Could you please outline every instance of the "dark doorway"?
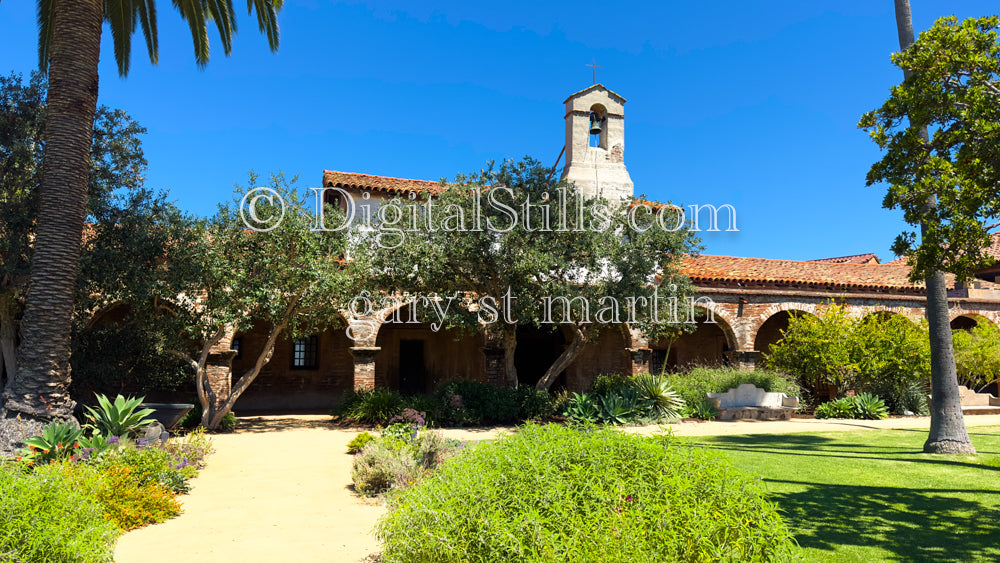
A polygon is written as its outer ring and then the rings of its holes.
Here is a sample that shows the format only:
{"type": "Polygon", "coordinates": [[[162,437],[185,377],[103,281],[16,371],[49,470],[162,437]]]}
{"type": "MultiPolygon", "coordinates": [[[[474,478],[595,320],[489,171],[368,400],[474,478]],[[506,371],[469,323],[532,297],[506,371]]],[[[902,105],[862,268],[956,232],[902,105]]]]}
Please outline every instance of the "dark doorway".
{"type": "MultiPolygon", "coordinates": [[[[542,377],[563,351],[565,344],[565,340],[560,330],[554,327],[550,330],[542,329],[530,325],[517,327],[517,346],[515,352],[515,365],[517,372],[519,385],[534,386],[542,377]]],[[[554,390],[566,386],[566,375],[564,370],[550,388],[554,390]]]]}
{"type": "Polygon", "coordinates": [[[399,389],[404,394],[418,394],[426,391],[426,376],[424,358],[424,340],[399,340],[399,389]]]}

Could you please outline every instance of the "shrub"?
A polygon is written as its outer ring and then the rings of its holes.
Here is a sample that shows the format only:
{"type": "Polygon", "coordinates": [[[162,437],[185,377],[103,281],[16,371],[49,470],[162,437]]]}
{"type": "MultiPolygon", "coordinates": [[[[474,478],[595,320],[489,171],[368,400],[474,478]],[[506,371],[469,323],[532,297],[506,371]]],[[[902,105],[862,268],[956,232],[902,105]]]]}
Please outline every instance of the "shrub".
{"type": "Polygon", "coordinates": [[[665,378],[648,374],[641,374],[635,377],[611,375],[597,376],[592,392],[585,394],[573,394],[565,403],[563,414],[574,422],[586,424],[598,422],[606,424],[625,424],[675,420],[679,419],[678,410],[683,407],[683,402],[670,386],[665,378]]]}
{"type": "Polygon", "coordinates": [[[425,424],[428,426],[441,426],[441,421],[442,405],[436,396],[432,395],[418,395],[405,398],[405,407],[415,411],[424,413],[425,424]]]}
{"type": "Polygon", "coordinates": [[[120,467],[128,468],[136,486],[142,486],[152,483],[161,485],[173,493],[187,493],[190,488],[186,481],[197,475],[197,466],[188,464],[185,459],[177,460],[167,450],[156,447],[134,447],[130,445],[123,446],[109,450],[94,458],[93,464],[102,471],[109,472],[120,467]]]}
{"type": "Polygon", "coordinates": [[[20,459],[30,464],[44,464],[56,461],[68,459],[75,453],[78,447],[77,443],[82,433],[81,429],[69,423],[53,420],[43,428],[41,434],[24,440],[27,449],[21,451],[20,459]]]}
{"type": "Polygon", "coordinates": [[[632,388],[632,378],[629,376],[614,374],[600,374],[595,377],[590,386],[590,393],[601,396],[610,394],[614,394],[626,389],[632,388]]]}
{"type": "Polygon", "coordinates": [[[85,406],[86,416],[91,422],[86,426],[93,429],[97,433],[109,436],[126,436],[134,434],[155,421],[153,418],[145,418],[154,413],[153,409],[136,410],[145,398],[128,398],[118,395],[112,403],[106,396],[99,394],[96,397],[99,405],[97,409],[85,406]]]}
{"type": "Polygon", "coordinates": [[[789,561],[792,541],[774,506],[766,500],[759,482],[735,471],[718,456],[684,446],[667,437],[642,437],[605,429],[579,429],[554,425],[526,425],[518,433],[482,445],[449,460],[428,477],[389,499],[391,510],[379,523],[376,534],[383,542],[383,562],[433,561],[440,562],[476,561],[789,561]]]}
{"type": "Polygon", "coordinates": [[[172,518],[181,513],[180,505],[169,490],[158,482],[141,482],[131,467],[124,465],[113,465],[101,472],[105,479],[104,485],[97,490],[96,497],[107,517],[122,529],[127,531],[172,518]]]}
{"type": "Polygon", "coordinates": [[[819,419],[836,418],[851,419],[855,418],[854,414],[853,403],[849,397],[843,397],[836,400],[824,403],[818,406],[815,411],[815,417],[819,419]]]}
{"type": "Polygon", "coordinates": [[[119,531],[115,524],[103,517],[102,508],[87,497],[86,490],[95,488],[101,478],[95,470],[58,463],[38,468],[30,474],[17,465],[0,464],[0,561],[103,562],[111,560],[115,541],[119,531]],[[86,472],[83,480],[90,483],[85,487],[75,486],[81,480],[69,478],[66,472],[86,472]]]}
{"type": "Polygon", "coordinates": [[[190,467],[196,470],[204,467],[204,458],[213,451],[211,440],[207,435],[204,428],[198,427],[182,439],[174,438],[161,447],[170,453],[176,465],[180,465],[185,468],[190,467]]]}
{"type": "Polygon", "coordinates": [[[361,432],[354,437],[347,445],[347,454],[354,454],[358,453],[369,443],[377,438],[368,432],[361,432]]]}
{"type": "Polygon", "coordinates": [[[393,417],[401,413],[405,404],[404,398],[399,394],[389,389],[376,387],[371,389],[356,391],[352,390],[345,393],[335,410],[334,414],[362,423],[375,424],[384,424],[393,417]]]}
{"type": "Polygon", "coordinates": [[[462,425],[466,424],[473,425],[508,424],[518,422],[520,413],[520,402],[515,388],[498,388],[474,380],[455,380],[446,383],[439,387],[436,394],[442,404],[446,406],[443,423],[447,424],[462,425]]]}
{"type": "Polygon", "coordinates": [[[600,420],[600,411],[594,397],[588,394],[579,394],[574,392],[566,402],[564,415],[574,422],[581,424],[593,424],[600,420]]]}
{"type": "Polygon", "coordinates": [[[694,418],[704,420],[710,420],[715,418],[719,415],[717,410],[707,399],[703,399],[696,403],[686,403],[683,410],[683,415],[688,418],[694,418]]]}
{"type": "Polygon", "coordinates": [[[871,420],[878,420],[887,418],[888,414],[888,410],[882,399],[874,395],[867,393],[861,393],[853,397],[854,409],[856,413],[856,418],[871,420]]]}
{"type": "Polygon", "coordinates": [[[413,425],[401,423],[388,426],[379,438],[369,440],[355,458],[352,469],[352,478],[357,492],[364,495],[379,494],[388,490],[410,486],[425,474],[439,465],[445,458],[462,448],[462,443],[444,438],[439,432],[426,430],[418,431],[413,425]]]}
{"type": "Polygon", "coordinates": [[[234,412],[229,412],[224,415],[220,421],[220,429],[229,432],[234,431],[238,423],[238,420],[234,412]]]}
{"type": "Polygon", "coordinates": [[[668,375],[668,383],[681,397],[686,404],[698,404],[706,399],[706,393],[722,393],[743,383],[750,383],[769,392],[775,392],[784,393],[791,397],[800,396],[800,389],[796,382],[776,372],[763,370],[744,371],[732,368],[710,368],[698,367],[687,372],[668,375]]]}
{"type": "Polygon", "coordinates": [[[684,407],[684,402],[669,384],[667,378],[646,373],[642,373],[632,378],[631,383],[638,392],[641,398],[650,402],[653,410],[659,417],[670,419],[679,419],[679,411],[684,407]]]}
{"type": "Polygon", "coordinates": [[[419,477],[421,471],[412,455],[400,455],[400,451],[379,440],[367,444],[354,459],[351,476],[356,490],[361,495],[372,495],[379,494],[395,487],[404,487],[415,482],[419,477]]]}
{"type": "Polygon", "coordinates": [[[816,408],[815,415],[818,419],[833,418],[878,420],[888,417],[888,409],[882,399],[869,393],[861,393],[852,397],[843,397],[820,405],[816,408]]]}

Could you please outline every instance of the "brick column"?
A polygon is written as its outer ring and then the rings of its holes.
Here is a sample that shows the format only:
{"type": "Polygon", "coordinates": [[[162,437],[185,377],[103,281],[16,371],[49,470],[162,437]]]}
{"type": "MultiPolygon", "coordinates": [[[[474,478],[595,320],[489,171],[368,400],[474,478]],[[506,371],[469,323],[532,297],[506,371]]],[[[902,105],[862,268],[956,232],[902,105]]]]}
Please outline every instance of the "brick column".
{"type": "Polygon", "coordinates": [[[650,371],[651,349],[645,348],[630,348],[628,350],[631,360],[631,372],[633,376],[641,373],[647,373],[650,371]]]}
{"type": "Polygon", "coordinates": [[[350,348],[354,361],[354,390],[360,390],[375,388],[375,355],[382,348],[373,346],[360,346],[350,348]]]}
{"type": "Polygon", "coordinates": [[[490,347],[483,349],[485,360],[485,368],[487,383],[498,388],[507,387],[507,382],[505,379],[505,352],[503,348],[490,347]]]}
{"type": "Polygon", "coordinates": [[[730,365],[742,371],[751,371],[755,369],[757,353],[756,351],[731,351],[725,353],[730,365]]]}
{"type": "Polygon", "coordinates": [[[237,352],[228,350],[223,352],[214,352],[209,354],[206,363],[206,373],[208,381],[208,385],[211,392],[210,395],[214,397],[214,403],[213,407],[217,409],[228,399],[231,393],[231,364],[237,352]]]}

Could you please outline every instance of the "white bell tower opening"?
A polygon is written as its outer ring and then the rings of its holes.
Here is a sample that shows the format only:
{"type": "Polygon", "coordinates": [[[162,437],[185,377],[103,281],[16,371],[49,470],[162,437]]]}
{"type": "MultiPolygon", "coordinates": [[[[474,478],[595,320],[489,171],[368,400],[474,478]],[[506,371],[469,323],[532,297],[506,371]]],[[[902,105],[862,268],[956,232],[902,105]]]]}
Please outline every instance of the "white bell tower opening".
{"type": "Polygon", "coordinates": [[[611,200],[619,198],[630,198],[634,196],[634,187],[624,163],[624,109],[625,99],[600,84],[596,84],[570,96],[565,102],[566,144],[566,162],[561,178],[573,182],[579,191],[587,197],[599,196],[611,200]]]}

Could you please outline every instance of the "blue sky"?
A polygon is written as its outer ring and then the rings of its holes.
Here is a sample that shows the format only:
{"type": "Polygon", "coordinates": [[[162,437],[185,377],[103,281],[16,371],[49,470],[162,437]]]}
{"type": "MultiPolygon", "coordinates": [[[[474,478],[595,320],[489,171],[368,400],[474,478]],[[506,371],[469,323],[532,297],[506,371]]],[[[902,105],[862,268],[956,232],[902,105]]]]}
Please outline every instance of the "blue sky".
{"type": "MultiPolygon", "coordinates": [[[[705,253],[774,258],[805,259],[870,252],[891,260],[890,243],[902,228],[901,213],[881,209],[883,187],[865,187],[865,172],[880,157],[877,148],[855,124],[862,113],[878,106],[901,76],[888,57],[898,47],[892,2],[643,2],[505,3],[437,2],[433,7],[411,3],[287,0],[280,15],[281,47],[271,55],[253,20],[243,13],[232,57],[226,58],[218,47],[204,71],[195,66],[189,32],[168,1],[159,1],[160,64],[150,66],[140,36],[135,36],[132,70],[126,79],[118,78],[107,33],[102,48],[100,103],[124,109],[149,130],[144,139],[150,186],[166,189],[182,208],[201,215],[211,214],[250,170],[299,174],[302,187],[319,185],[323,169],[433,180],[479,169],[487,160],[531,156],[552,165],[563,146],[563,99],[591,83],[590,60],[598,60],[598,80],[627,99],[625,161],[638,193],[684,204],[729,203],[737,208],[740,233],[704,233],[705,253]]],[[[0,73],[32,71],[38,61],[33,1],[0,1],[0,73]]],[[[917,32],[942,16],[976,17],[996,12],[995,1],[911,0],[917,32]]]]}

